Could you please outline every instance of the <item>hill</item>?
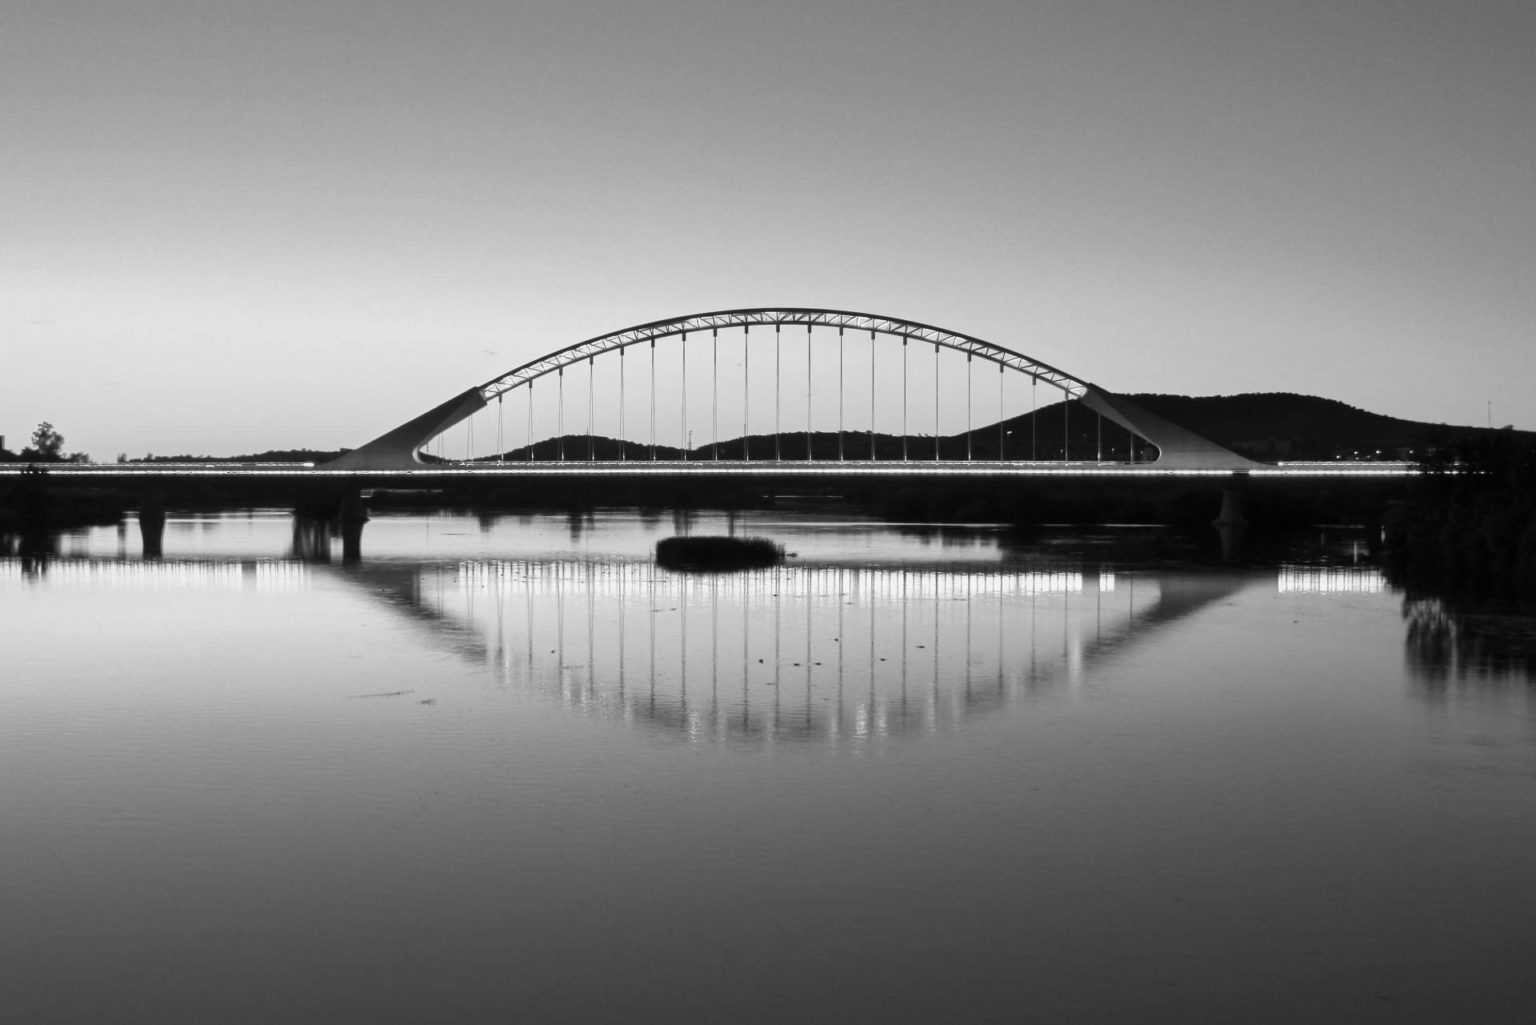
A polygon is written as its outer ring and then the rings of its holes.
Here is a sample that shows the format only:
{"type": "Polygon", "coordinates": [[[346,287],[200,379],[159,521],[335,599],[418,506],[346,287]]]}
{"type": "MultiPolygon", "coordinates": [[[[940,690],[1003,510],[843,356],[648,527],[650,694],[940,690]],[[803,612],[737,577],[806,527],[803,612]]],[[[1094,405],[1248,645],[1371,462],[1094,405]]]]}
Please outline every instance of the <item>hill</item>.
{"type": "MultiPolygon", "coordinates": [[[[1484,428],[1419,422],[1372,413],[1335,400],[1290,393],[1252,393],[1235,395],[1198,397],[1157,394],[1138,394],[1126,396],[1151,411],[1231,449],[1261,460],[1356,458],[1413,459],[1430,449],[1462,439],[1500,433],[1484,428]]],[[[1529,432],[1513,432],[1518,435],[1536,436],[1529,432]]]]}

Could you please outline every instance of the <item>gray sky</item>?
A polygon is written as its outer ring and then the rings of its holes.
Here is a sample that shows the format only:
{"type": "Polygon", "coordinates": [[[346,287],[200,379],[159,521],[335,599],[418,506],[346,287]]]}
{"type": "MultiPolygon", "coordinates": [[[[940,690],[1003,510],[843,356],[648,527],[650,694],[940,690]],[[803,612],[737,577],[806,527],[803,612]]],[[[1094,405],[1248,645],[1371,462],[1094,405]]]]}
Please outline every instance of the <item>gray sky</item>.
{"type": "Polygon", "coordinates": [[[1314,393],[1398,417],[1461,423],[1536,425],[1536,6],[1528,0],[1445,2],[803,2],[284,2],[16,0],[0,13],[0,424],[13,449],[44,418],[93,456],[356,445],[458,392],[549,350],[638,322],[732,306],[823,305],[925,321],[999,342],[1117,391],[1314,393]]]}

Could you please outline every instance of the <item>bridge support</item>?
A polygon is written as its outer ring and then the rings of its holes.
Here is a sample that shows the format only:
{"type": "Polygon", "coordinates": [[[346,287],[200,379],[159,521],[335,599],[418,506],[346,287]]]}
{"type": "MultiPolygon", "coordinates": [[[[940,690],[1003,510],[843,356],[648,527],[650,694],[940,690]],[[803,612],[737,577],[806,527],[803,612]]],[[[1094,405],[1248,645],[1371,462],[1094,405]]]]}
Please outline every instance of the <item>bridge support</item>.
{"type": "Polygon", "coordinates": [[[366,503],[359,491],[349,493],[341,502],[339,513],[339,523],[342,536],[343,552],[343,565],[354,565],[361,561],[361,539],[364,525],[369,521],[366,503]]]}
{"type": "Polygon", "coordinates": [[[141,499],[137,515],[141,539],[143,557],[147,559],[160,559],[163,555],[163,538],[166,519],[165,499],[163,491],[149,490],[144,493],[141,499]]]}
{"type": "Polygon", "coordinates": [[[1249,522],[1242,513],[1242,486],[1244,475],[1234,474],[1232,481],[1223,487],[1220,511],[1212,523],[1220,538],[1223,562],[1233,562],[1241,552],[1243,533],[1249,522]]]}

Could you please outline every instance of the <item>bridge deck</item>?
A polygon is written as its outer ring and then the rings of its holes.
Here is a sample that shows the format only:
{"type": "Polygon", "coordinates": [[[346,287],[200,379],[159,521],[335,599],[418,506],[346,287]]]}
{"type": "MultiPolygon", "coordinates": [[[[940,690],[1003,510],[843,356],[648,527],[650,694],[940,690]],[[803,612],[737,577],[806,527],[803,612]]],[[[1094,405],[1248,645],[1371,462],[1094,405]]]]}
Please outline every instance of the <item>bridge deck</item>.
{"type": "MultiPolygon", "coordinates": [[[[1410,462],[1293,462],[1259,466],[1250,470],[1161,468],[1155,463],[1136,464],[1092,461],[988,461],[976,460],[844,461],[710,460],[656,460],[604,461],[580,460],[428,465],[406,470],[329,469],[321,464],[263,463],[43,464],[48,473],[61,480],[136,480],[179,477],[228,478],[426,479],[469,478],[699,476],[807,477],[850,478],[889,477],[1020,478],[1047,477],[1156,478],[1179,477],[1226,477],[1242,472],[1254,477],[1317,478],[1414,476],[1420,471],[1410,462]]],[[[0,475],[19,476],[27,464],[0,464],[0,475]]]]}

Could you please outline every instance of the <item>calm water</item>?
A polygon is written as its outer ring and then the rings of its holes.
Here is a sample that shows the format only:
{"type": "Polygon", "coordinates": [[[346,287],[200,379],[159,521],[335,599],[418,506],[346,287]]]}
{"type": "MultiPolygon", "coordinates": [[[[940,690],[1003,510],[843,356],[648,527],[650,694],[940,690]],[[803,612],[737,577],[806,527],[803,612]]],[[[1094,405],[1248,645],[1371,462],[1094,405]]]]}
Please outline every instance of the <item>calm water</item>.
{"type": "Polygon", "coordinates": [[[1536,708],[1529,670],[1463,640],[1433,606],[1404,604],[1370,567],[1300,563],[1260,572],[1141,568],[1006,546],[988,529],[933,532],[783,515],[746,517],[735,529],[776,537],[797,555],[781,570],[719,576],[672,575],[648,561],[654,541],[683,529],[722,534],[724,519],[379,517],[367,526],[361,567],[296,561],[284,514],[172,518],[160,562],[141,562],[136,528],[70,534],[47,561],[0,559],[0,1008],[24,1022],[999,1021],[1518,1021],[1536,1012],[1527,974],[1536,936],[1536,708]]]}

